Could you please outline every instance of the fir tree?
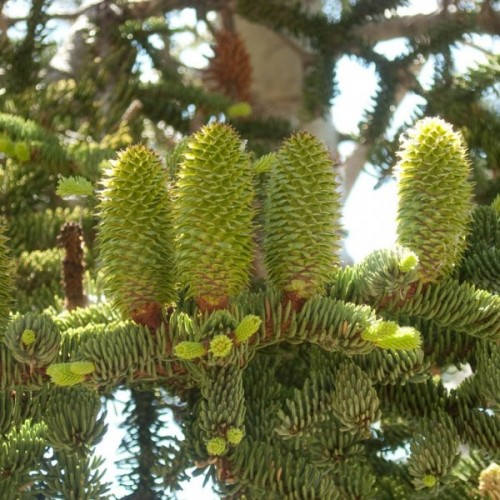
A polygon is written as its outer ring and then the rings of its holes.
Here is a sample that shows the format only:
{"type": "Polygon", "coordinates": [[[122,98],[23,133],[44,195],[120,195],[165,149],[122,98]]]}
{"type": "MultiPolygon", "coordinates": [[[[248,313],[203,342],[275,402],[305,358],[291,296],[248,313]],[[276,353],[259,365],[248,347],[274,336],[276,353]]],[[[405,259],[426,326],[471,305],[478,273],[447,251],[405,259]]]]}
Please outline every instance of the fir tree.
{"type": "Polygon", "coordinates": [[[174,497],[190,467],[212,479],[221,497],[322,499],[499,498],[500,243],[499,118],[491,99],[497,85],[500,61],[496,54],[464,74],[455,72],[453,46],[473,41],[472,34],[500,35],[498,2],[442,2],[437,13],[409,18],[397,14],[404,1],[312,2],[267,1],[98,2],[61,14],[59,1],[32,0],[25,18],[10,14],[11,2],[0,3],[0,172],[2,177],[0,249],[0,498],[108,499],[114,492],[102,477],[105,465],[94,449],[107,431],[106,406],[120,388],[128,391],[123,484],[135,499],[174,497]],[[347,267],[340,261],[342,193],[367,159],[376,166],[380,182],[394,173],[398,181],[398,244],[393,248],[375,251],[359,263],[347,267]],[[357,153],[346,161],[347,183],[340,187],[330,142],[326,141],[327,112],[336,92],[334,71],[342,54],[375,66],[380,88],[359,129],[357,153]],[[284,63],[301,69],[281,96],[301,95],[289,107],[271,103],[263,90],[268,61],[258,59],[270,39],[299,58],[284,63]],[[183,66],[175,46],[174,9],[195,7],[198,19],[193,32],[196,42],[211,41],[214,51],[205,70],[194,72],[183,66]],[[408,90],[419,95],[424,103],[394,137],[389,130],[394,108],[408,90]],[[375,42],[405,35],[407,51],[392,60],[379,53],[375,42]],[[74,22],[67,45],[53,43],[48,35],[53,22],[74,22]],[[454,390],[443,383],[450,369],[469,367],[472,374],[454,390]],[[434,63],[434,81],[424,89],[418,81],[418,68],[425,59],[434,63]],[[180,425],[184,438],[173,438],[163,427],[169,418],[180,425]],[[159,76],[147,82],[140,74],[146,58],[159,76]]]}

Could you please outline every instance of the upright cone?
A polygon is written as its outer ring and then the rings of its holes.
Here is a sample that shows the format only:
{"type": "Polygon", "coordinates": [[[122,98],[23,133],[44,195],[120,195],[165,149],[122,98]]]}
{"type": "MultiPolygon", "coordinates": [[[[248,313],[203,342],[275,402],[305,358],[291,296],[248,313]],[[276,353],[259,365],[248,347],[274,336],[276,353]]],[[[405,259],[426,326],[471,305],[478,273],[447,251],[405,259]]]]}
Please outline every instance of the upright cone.
{"type": "Polygon", "coordinates": [[[449,124],[438,118],[427,118],[418,122],[402,141],[400,152],[399,177],[398,240],[400,244],[409,248],[417,254],[420,262],[420,276],[423,281],[434,282],[450,274],[463,255],[472,209],[472,186],[469,180],[470,170],[461,136],[453,130],[449,124]]]}
{"type": "Polygon", "coordinates": [[[339,194],[331,159],[327,150],[314,136],[308,133],[300,133],[287,140],[277,154],[277,158],[270,175],[265,217],[265,262],[271,281],[292,298],[306,299],[319,292],[338,262],[338,252],[340,236],[340,205],[339,194]]]}
{"type": "Polygon", "coordinates": [[[202,128],[189,142],[179,174],[176,206],[179,268],[182,281],[189,289],[189,294],[194,297],[202,311],[226,308],[230,296],[240,293],[248,281],[252,257],[252,245],[253,191],[250,161],[243,144],[233,129],[225,124],[215,123],[202,128]]]}
{"type": "Polygon", "coordinates": [[[165,170],[158,157],[149,149],[142,145],[136,145],[118,154],[118,158],[106,173],[103,182],[104,189],[100,193],[100,212],[101,220],[99,237],[101,261],[107,289],[125,317],[135,319],[142,323],[152,327],[157,326],[162,305],[175,299],[174,274],[174,241],[171,202],[168,194],[165,170]]]}

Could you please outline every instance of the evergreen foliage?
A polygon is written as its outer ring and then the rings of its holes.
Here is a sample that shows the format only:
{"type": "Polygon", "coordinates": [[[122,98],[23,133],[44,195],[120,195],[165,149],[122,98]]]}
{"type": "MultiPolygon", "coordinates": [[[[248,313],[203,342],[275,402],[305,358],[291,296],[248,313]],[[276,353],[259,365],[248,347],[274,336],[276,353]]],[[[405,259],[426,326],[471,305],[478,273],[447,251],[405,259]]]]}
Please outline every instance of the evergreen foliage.
{"type": "MultiPolygon", "coordinates": [[[[104,305],[64,312],[30,313],[11,318],[2,338],[2,386],[17,395],[4,409],[13,422],[42,417],[38,440],[66,458],[61,462],[88,480],[98,476],[91,450],[106,430],[99,395],[122,385],[157,384],[184,401],[185,446],[166,448],[150,434],[155,419],[141,425],[140,449],[134,491],[152,491],[159,487],[151,475],[156,466],[167,449],[187,466],[190,460],[209,471],[221,490],[229,495],[340,498],[388,494],[395,480],[405,495],[452,493],[458,485],[459,443],[465,443],[484,457],[496,455],[500,441],[494,410],[498,404],[498,341],[500,337],[500,303],[497,295],[450,274],[461,275],[460,265],[475,263],[458,248],[443,275],[439,264],[428,265],[434,250],[404,240],[428,228],[430,217],[422,217],[430,200],[421,209],[412,196],[400,196],[401,211],[409,204],[413,220],[400,216],[401,242],[412,246],[374,252],[356,267],[337,268],[338,208],[335,183],[325,151],[309,134],[294,135],[266,165],[268,201],[262,208],[266,237],[276,239],[282,227],[287,227],[280,244],[264,244],[270,280],[253,291],[248,284],[252,225],[252,169],[244,147],[230,127],[216,123],[197,132],[178,157],[171,201],[159,157],[141,145],[122,151],[106,176],[99,206],[101,253],[109,290],[121,300],[128,321],[120,321],[104,305]],[[430,369],[469,362],[475,374],[451,393],[430,377],[430,369]],[[406,465],[379,454],[388,445],[394,450],[409,443],[411,451],[406,465]],[[34,414],[33,409],[32,394],[46,394],[46,406],[34,414]],[[290,256],[291,275],[276,281],[283,268],[290,256]],[[298,275],[308,286],[290,289],[298,275]],[[200,211],[193,200],[206,199],[200,211]],[[183,281],[181,268],[194,281],[183,281]],[[229,210],[213,212],[225,203],[229,210]],[[325,180],[310,184],[318,175],[325,180]]],[[[408,135],[422,133],[426,140],[415,140],[401,156],[413,158],[411,174],[416,180],[408,188],[402,175],[399,189],[417,189],[430,168],[458,171],[454,193],[470,193],[463,159],[446,164],[436,151],[456,148],[457,138],[444,121],[434,119],[421,121],[408,135]]],[[[499,213],[492,207],[477,207],[478,218],[470,218],[469,200],[458,220],[454,209],[433,214],[456,241],[469,240],[468,254],[483,250],[484,239],[497,240],[480,226],[495,224],[499,213]]],[[[41,459],[34,448],[23,464],[13,451],[23,434],[8,434],[13,424],[5,420],[5,460],[9,478],[1,487],[10,492],[26,483],[25,473],[41,459]]],[[[49,479],[54,472],[54,461],[40,480],[41,491],[56,487],[49,479]]],[[[136,393],[135,406],[153,404],[152,393],[136,393]]]]}
{"type": "Polygon", "coordinates": [[[339,499],[499,498],[500,429],[498,415],[500,396],[500,274],[499,117],[491,98],[498,89],[499,56],[457,75],[451,48],[472,33],[499,33],[498,2],[442,2],[442,12],[426,25],[408,24],[406,53],[390,59],[376,48],[364,29],[398,20],[403,1],[325,1],[325,13],[305,9],[306,3],[272,0],[153,2],[103,1],[80,9],[71,57],[63,69],[50,59],[60,47],[48,37],[57,1],[33,0],[24,20],[9,17],[0,1],[0,27],[24,26],[25,30],[0,32],[0,426],[0,498],[87,499],[113,498],[113,487],[103,479],[106,465],[95,449],[107,431],[106,406],[123,389],[131,396],[125,407],[122,471],[119,481],[134,499],[174,498],[194,466],[224,498],[339,499]],[[330,151],[318,139],[281,117],[257,114],[253,105],[251,56],[235,30],[235,14],[273,29],[306,58],[300,117],[325,117],[338,89],[333,75],[343,54],[375,68],[380,85],[355,137],[366,148],[382,182],[396,168],[399,173],[398,243],[393,248],[374,251],[358,264],[342,267],[340,260],[340,195],[330,151]],[[175,36],[190,29],[196,43],[215,42],[207,71],[191,71],[182,65],[175,36]],[[422,97],[424,104],[395,136],[390,132],[394,106],[402,87],[422,97]],[[178,7],[195,7],[199,22],[193,28],[177,28],[171,14],[178,7]],[[415,75],[415,61],[431,60],[434,81],[423,89],[415,75]],[[450,372],[467,369],[471,374],[453,390],[445,384],[450,372]],[[183,438],[169,436],[173,422],[181,428],[183,438]],[[212,10],[220,14],[222,28],[212,21],[212,10]],[[155,76],[144,78],[144,67],[150,65],[155,76]]]}

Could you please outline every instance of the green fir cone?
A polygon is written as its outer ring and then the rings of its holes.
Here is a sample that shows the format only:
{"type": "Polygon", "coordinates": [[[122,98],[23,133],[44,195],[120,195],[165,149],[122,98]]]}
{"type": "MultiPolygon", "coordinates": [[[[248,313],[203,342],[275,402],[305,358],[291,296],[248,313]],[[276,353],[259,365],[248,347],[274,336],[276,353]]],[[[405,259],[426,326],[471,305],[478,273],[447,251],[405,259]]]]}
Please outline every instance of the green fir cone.
{"type": "Polygon", "coordinates": [[[299,133],[288,139],[279,150],[270,175],[265,213],[265,262],[271,280],[278,288],[299,299],[307,299],[320,291],[338,262],[340,206],[338,188],[329,152],[314,136],[308,133],[299,133]]]}
{"type": "Polygon", "coordinates": [[[0,226],[0,334],[3,330],[8,320],[13,293],[12,285],[11,262],[8,256],[7,239],[4,235],[4,230],[3,226],[0,226]]]}
{"type": "Polygon", "coordinates": [[[167,187],[166,172],[159,158],[149,149],[142,145],[137,145],[120,152],[116,161],[112,162],[112,167],[106,172],[100,197],[100,211],[101,219],[99,239],[101,260],[106,286],[124,317],[136,319],[140,322],[149,326],[156,326],[157,318],[147,318],[161,313],[161,305],[173,301],[175,297],[174,246],[172,211],[167,187]]]}
{"type": "Polygon", "coordinates": [[[253,211],[252,207],[253,193],[251,166],[249,156],[244,150],[244,145],[232,128],[224,124],[216,123],[204,127],[189,141],[179,173],[176,205],[179,269],[183,284],[189,286],[189,294],[194,297],[202,311],[226,308],[229,297],[240,293],[247,285],[252,258],[252,225],[253,211]]]}
{"type": "Polygon", "coordinates": [[[422,280],[426,282],[435,282],[451,273],[464,253],[472,209],[472,186],[469,181],[470,169],[462,139],[459,133],[454,132],[449,124],[438,118],[427,118],[418,122],[402,142],[400,151],[399,174],[398,242],[409,248],[417,254],[420,264],[419,272],[422,280]]]}

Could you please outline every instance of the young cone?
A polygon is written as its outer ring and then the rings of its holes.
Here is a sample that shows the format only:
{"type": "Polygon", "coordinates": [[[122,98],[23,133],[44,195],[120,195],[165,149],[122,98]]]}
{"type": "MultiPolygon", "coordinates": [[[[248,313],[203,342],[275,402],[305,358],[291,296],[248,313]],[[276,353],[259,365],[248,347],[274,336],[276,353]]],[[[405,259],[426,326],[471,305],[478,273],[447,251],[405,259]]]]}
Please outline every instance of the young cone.
{"type": "Polygon", "coordinates": [[[328,151],[315,137],[308,133],[300,133],[289,138],[278,152],[276,161],[270,174],[265,219],[265,240],[266,264],[271,281],[293,299],[306,299],[319,292],[338,261],[338,246],[340,235],[340,200],[334,173],[328,151]]]}
{"type": "Polygon", "coordinates": [[[189,142],[179,174],[176,210],[177,220],[179,270],[181,278],[203,311],[226,308],[229,297],[239,293],[247,284],[252,256],[252,225],[253,211],[252,207],[253,193],[249,156],[244,152],[244,145],[232,128],[224,124],[216,123],[203,127],[189,142]]]}
{"type": "Polygon", "coordinates": [[[174,242],[171,203],[168,195],[165,171],[158,157],[149,149],[141,144],[129,148],[119,154],[111,169],[107,171],[103,182],[104,188],[100,194],[100,254],[108,291],[125,317],[134,319],[151,327],[158,326],[161,316],[161,306],[175,298],[174,277],[174,242]]]}
{"type": "Polygon", "coordinates": [[[463,255],[472,209],[472,187],[469,181],[469,165],[460,135],[452,130],[451,126],[440,118],[427,118],[418,122],[403,141],[400,152],[399,171],[398,239],[400,244],[409,248],[417,254],[420,262],[420,275],[423,281],[434,282],[450,274],[463,255]]]}

